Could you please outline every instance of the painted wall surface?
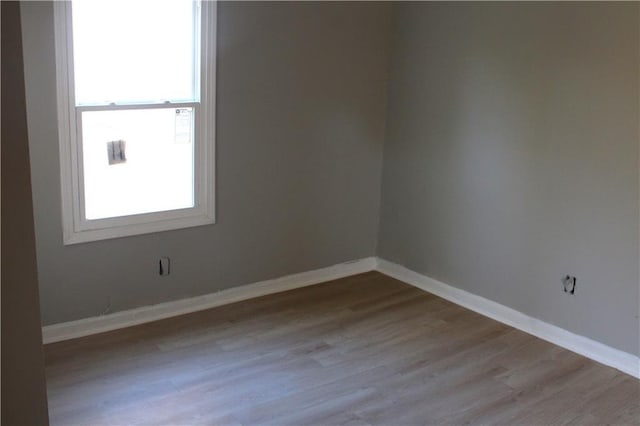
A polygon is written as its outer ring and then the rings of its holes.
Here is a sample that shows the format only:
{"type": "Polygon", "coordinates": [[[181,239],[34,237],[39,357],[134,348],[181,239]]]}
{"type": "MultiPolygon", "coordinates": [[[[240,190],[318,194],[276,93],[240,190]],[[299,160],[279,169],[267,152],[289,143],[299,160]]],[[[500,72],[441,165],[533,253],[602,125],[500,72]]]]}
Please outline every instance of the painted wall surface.
{"type": "Polygon", "coordinates": [[[56,105],[53,6],[46,2],[27,2],[22,5],[28,115],[43,324],[51,324],[209,293],[222,289],[374,255],[377,241],[380,179],[386,98],[390,5],[380,3],[264,3],[220,2],[218,14],[217,148],[217,221],[214,225],[69,246],[62,245],[56,105]],[[171,276],[158,277],[157,263],[160,256],[171,257],[171,276]]]}
{"type": "Polygon", "coordinates": [[[2,145],[2,165],[1,203],[3,207],[1,223],[2,281],[1,298],[2,394],[1,403],[2,409],[1,424],[6,425],[48,425],[48,417],[40,319],[35,239],[31,188],[23,70],[19,2],[1,2],[2,93],[1,97],[2,123],[1,133],[2,145]]]}
{"type": "Polygon", "coordinates": [[[61,227],[52,3],[26,2],[22,5],[27,99],[43,324],[52,324],[197,295],[376,254],[434,278],[514,308],[519,311],[631,353],[640,354],[638,132],[640,75],[639,6],[635,4],[394,3],[393,24],[389,3],[220,3],[218,22],[217,165],[217,221],[215,225],[63,247],[61,227]],[[566,273],[579,277],[576,296],[563,294],[560,280],[566,273]],[[157,259],[162,256],[172,257],[172,275],[157,276],[157,259]],[[386,75],[391,51],[391,74],[386,75]]]}
{"type": "Polygon", "coordinates": [[[630,353],[639,354],[639,186],[638,165],[640,58],[639,4],[402,3],[394,6],[391,75],[383,174],[379,255],[436,279],[506,305],[524,313],[630,353]],[[566,274],[577,275],[577,291],[573,297],[561,292],[561,278],[566,274]]]}

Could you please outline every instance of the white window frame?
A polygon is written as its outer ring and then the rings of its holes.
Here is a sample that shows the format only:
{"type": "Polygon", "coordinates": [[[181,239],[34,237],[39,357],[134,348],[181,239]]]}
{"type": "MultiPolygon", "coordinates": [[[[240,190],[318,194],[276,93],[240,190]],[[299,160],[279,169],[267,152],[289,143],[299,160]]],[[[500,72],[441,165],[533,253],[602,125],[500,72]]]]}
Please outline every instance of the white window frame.
{"type": "Polygon", "coordinates": [[[200,4],[200,80],[199,84],[200,102],[161,102],[136,105],[120,104],[76,106],[74,91],[74,74],[72,20],[71,1],[54,1],[57,94],[63,233],[63,241],[65,245],[211,224],[215,223],[215,201],[214,197],[215,179],[215,110],[217,1],[202,0],[200,4]],[[190,208],[92,220],[87,220],[84,214],[84,187],[81,134],[79,114],[89,110],[110,110],[164,108],[174,108],[193,107],[195,120],[194,167],[194,207],[190,208]]]}

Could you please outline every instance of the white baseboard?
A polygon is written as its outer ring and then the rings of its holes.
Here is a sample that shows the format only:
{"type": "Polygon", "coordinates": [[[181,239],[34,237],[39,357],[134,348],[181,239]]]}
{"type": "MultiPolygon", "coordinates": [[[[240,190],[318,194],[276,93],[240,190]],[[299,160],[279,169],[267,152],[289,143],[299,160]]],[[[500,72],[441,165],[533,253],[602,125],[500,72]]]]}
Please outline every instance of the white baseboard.
{"type": "Polygon", "coordinates": [[[372,257],[339,264],[324,268],[232,288],[196,297],[147,306],[106,315],[51,325],[43,327],[43,343],[47,344],[109,331],[207,309],[244,300],[312,285],[374,270],[376,265],[376,258],[372,257]]]}
{"type": "Polygon", "coordinates": [[[376,270],[384,274],[450,301],[454,303],[547,341],[601,363],[617,369],[640,379],[640,361],[639,357],[611,347],[583,336],[575,334],[564,329],[529,316],[506,306],[443,283],[402,266],[382,259],[378,259],[376,270]]]}
{"type": "Polygon", "coordinates": [[[198,311],[253,298],[303,287],[375,270],[476,312],[606,365],[610,366],[640,379],[640,358],[532,317],[498,303],[448,285],[399,265],[382,259],[371,257],[324,268],[232,288],[201,296],[158,304],[91,318],[51,325],[43,327],[43,342],[46,344],[91,335],[198,311]]]}

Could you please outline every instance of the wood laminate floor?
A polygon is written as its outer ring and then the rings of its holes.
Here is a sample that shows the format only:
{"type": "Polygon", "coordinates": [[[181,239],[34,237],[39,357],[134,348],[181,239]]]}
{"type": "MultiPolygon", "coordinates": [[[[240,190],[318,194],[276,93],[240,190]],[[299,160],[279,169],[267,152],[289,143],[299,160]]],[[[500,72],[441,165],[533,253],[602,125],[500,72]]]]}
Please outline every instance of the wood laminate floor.
{"type": "Polygon", "coordinates": [[[221,425],[336,425],[500,424],[511,425],[558,424],[640,424],[640,381],[634,378],[372,271],[348,278],[117,331],[45,346],[50,418],[52,425],[148,424],[163,425],[212,424],[221,425]]]}

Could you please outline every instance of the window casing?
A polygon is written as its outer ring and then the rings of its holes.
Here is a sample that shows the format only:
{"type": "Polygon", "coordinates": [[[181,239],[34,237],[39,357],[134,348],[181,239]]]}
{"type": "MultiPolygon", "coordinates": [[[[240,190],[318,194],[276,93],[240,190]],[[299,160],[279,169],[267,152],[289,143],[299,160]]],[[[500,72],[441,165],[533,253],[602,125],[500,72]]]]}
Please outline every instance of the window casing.
{"type": "MultiPolygon", "coordinates": [[[[64,245],[204,225],[214,223],[215,86],[216,50],[216,21],[217,3],[212,1],[193,2],[193,68],[194,72],[192,96],[172,96],[156,99],[151,96],[141,96],[128,99],[76,99],[76,83],[74,75],[74,42],[72,1],[62,1],[54,3],[59,136],[63,230],[64,245]],[[91,162],[83,155],[83,137],[87,138],[87,129],[90,117],[135,117],[141,113],[151,117],[168,110],[176,113],[176,121],[181,112],[187,115],[186,125],[190,132],[190,136],[181,135],[192,143],[192,181],[190,187],[191,192],[186,201],[173,206],[170,198],[162,202],[152,202],[148,209],[134,207],[128,212],[96,214],[93,206],[102,196],[89,179],[91,162]],[[187,126],[190,113],[192,128],[187,126]]],[[[157,2],[145,2],[150,9],[158,8],[157,2]]],[[[126,2],[121,2],[121,7],[126,8],[126,2]]],[[[105,144],[115,142],[104,140],[105,144]]]]}

